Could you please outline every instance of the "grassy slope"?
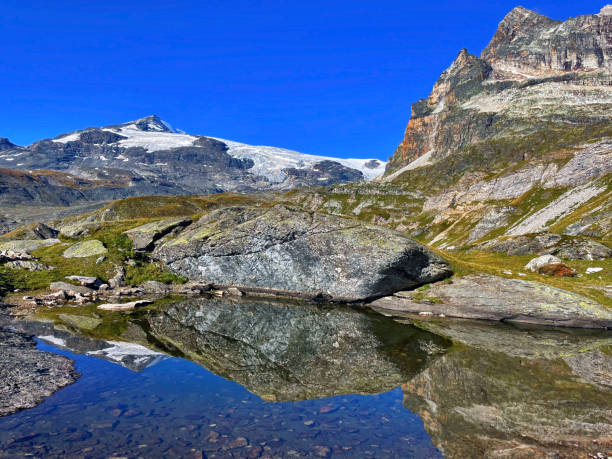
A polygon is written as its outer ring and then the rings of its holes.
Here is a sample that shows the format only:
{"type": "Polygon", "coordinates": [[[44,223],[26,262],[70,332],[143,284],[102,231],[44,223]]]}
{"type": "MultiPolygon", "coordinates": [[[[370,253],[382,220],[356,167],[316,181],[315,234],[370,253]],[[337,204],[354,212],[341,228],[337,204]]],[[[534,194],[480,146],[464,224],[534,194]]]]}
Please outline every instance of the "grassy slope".
{"type": "MultiPolygon", "coordinates": [[[[89,214],[103,216],[111,221],[102,222],[102,226],[83,239],[100,239],[109,251],[104,262],[100,264],[95,263],[96,257],[76,259],[66,259],[61,256],[67,245],[76,241],[63,238],[64,244],[40,249],[32,253],[43,262],[56,267],[53,271],[33,272],[0,268],[0,289],[38,290],[46,288],[51,281],[64,280],[65,276],[75,274],[96,276],[105,281],[113,275],[115,265],[124,264],[129,259],[137,259],[137,266],[126,266],[128,284],[137,284],[147,280],[158,280],[164,282],[184,282],[183,278],[178,278],[159,265],[133,253],[130,240],[122,233],[126,230],[150,222],[170,217],[185,216],[199,217],[209,210],[227,206],[251,204],[260,205],[270,205],[276,202],[286,202],[355,218],[365,221],[372,221],[396,228],[399,222],[418,223],[422,218],[425,222],[431,217],[418,213],[423,199],[405,194],[393,194],[381,193],[372,193],[372,185],[366,185],[371,191],[363,194],[359,185],[351,185],[335,192],[322,188],[295,191],[285,194],[265,195],[267,202],[263,202],[254,196],[223,194],[213,196],[159,197],[131,198],[114,202],[105,208],[89,214]],[[352,212],[366,201],[371,202],[370,207],[363,207],[359,215],[352,212]],[[333,201],[331,208],[323,206],[333,201]],[[387,220],[391,214],[391,223],[387,220]]],[[[611,299],[603,294],[602,288],[612,284],[612,261],[572,261],[568,263],[584,276],[569,278],[553,278],[524,271],[524,266],[534,255],[511,256],[464,250],[451,252],[434,249],[451,262],[456,275],[481,272],[542,282],[578,293],[612,307],[611,299]],[[590,266],[599,266],[604,268],[603,272],[586,276],[583,271],[590,266]],[[511,276],[504,274],[505,269],[513,272],[511,276]],[[526,276],[517,276],[518,272],[524,272],[526,276]]],[[[542,207],[540,196],[535,190],[521,199],[529,209],[542,207]],[[538,206],[534,200],[534,195],[538,196],[538,206]]],[[[598,203],[587,203],[589,208],[598,203]]],[[[578,212],[585,212],[581,207],[578,212]]]]}

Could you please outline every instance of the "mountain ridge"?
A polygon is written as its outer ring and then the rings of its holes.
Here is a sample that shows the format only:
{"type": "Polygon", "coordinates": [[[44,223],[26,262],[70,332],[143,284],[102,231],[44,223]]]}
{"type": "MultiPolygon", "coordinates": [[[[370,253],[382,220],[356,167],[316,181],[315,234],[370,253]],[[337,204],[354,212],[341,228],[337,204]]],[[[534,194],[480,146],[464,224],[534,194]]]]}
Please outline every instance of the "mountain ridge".
{"type": "Polygon", "coordinates": [[[41,169],[60,171],[86,180],[122,182],[136,195],[149,194],[200,194],[230,191],[239,192],[286,190],[305,185],[323,185],[360,180],[370,180],[383,172],[385,163],[375,159],[349,159],[312,155],[275,147],[257,146],[217,138],[188,134],[173,127],[156,114],[133,121],[98,128],[91,127],[59,135],[51,139],[42,139],[24,147],[15,146],[7,140],[0,143],[0,168],[28,171],[41,169]]]}

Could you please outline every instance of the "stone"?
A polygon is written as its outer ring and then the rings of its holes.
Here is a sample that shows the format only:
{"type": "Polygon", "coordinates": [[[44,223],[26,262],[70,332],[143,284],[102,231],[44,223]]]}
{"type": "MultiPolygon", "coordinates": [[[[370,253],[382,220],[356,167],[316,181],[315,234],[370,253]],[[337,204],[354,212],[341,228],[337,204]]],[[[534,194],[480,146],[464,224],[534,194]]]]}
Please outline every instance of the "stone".
{"type": "Polygon", "coordinates": [[[166,235],[175,230],[188,226],[193,221],[188,218],[181,218],[179,219],[171,219],[158,221],[139,226],[124,232],[132,241],[134,250],[149,250],[153,248],[154,243],[166,235]]]}
{"type": "Polygon", "coordinates": [[[92,330],[102,324],[102,320],[94,317],[82,316],[78,315],[66,314],[59,314],[58,317],[65,323],[73,326],[79,329],[92,330]]]}
{"type": "Polygon", "coordinates": [[[231,296],[235,296],[240,297],[244,295],[244,293],[239,289],[235,287],[231,287],[227,289],[226,288],[226,293],[231,296]]]}
{"type": "Polygon", "coordinates": [[[433,284],[427,291],[427,296],[437,301],[429,303],[419,302],[418,298],[410,298],[393,296],[379,299],[369,304],[377,311],[389,313],[409,313],[417,315],[421,312],[430,312],[434,314],[443,314],[448,317],[522,323],[542,325],[584,328],[612,328],[612,310],[580,295],[541,283],[518,279],[511,279],[485,274],[471,274],[454,280],[452,284],[440,283],[433,284]]]}
{"type": "Polygon", "coordinates": [[[16,269],[24,269],[30,271],[37,271],[54,270],[55,267],[41,263],[37,261],[21,260],[17,260],[15,261],[11,261],[4,264],[4,266],[9,268],[16,269]]]}
{"type": "Polygon", "coordinates": [[[120,287],[124,284],[125,274],[125,268],[122,267],[124,266],[115,266],[115,274],[110,280],[109,278],[108,284],[112,290],[113,289],[120,287]]]}
{"type": "Polygon", "coordinates": [[[66,277],[66,279],[74,281],[79,283],[80,285],[91,288],[97,288],[103,283],[96,277],[72,275],[66,277]]]}
{"type": "Polygon", "coordinates": [[[164,262],[176,273],[195,280],[303,294],[316,294],[322,292],[336,300],[361,300],[380,296],[448,277],[452,272],[447,262],[420,244],[400,233],[387,229],[329,215],[300,211],[286,206],[278,205],[271,208],[235,207],[214,211],[204,216],[173,239],[157,247],[151,256],[164,262]]]}
{"type": "Polygon", "coordinates": [[[95,263],[98,264],[100,264],[104,262],[106,258],[105,256],[100,256],[100,257],[96,259],[95,263]]]}
{"type": "Polygon", "coordinates": [[[153,301],[147,300],[139,300],[125,303],[107,303],[98,305],[97,309],[103,310],[116,311],[133,309],[138,307],[143,306],[149,305],[153,303],[153,301]]]}
{"type": "Polygon", "coordinates": [[[171,290],[171,286],[168,285],[161,282],[155,281],[146,281],[140,286],[144,291],[145,293],[150,294],[168,294],[171,290]]]}
{"type": "Polygon", "coordinates": [[[79,285],[79,286],[60,281],[55,281],[57,282],[53,282],[49,285],[50,290],[56,290],[63,291],[68,293],[72,292],[73,294],[78,293],[82,295],[91,295],[95,292],[93,289],[83,286],[79,285]]]}
{"type": "Polygon", "coordinates": [[[94,239],[95,240],[89,240],[77,243],[66,249],[63,253],[63,257],[68,258],[82,258],[103,255],[107,253],[108,251],[104,246],[102,242],[94,239]]]}
{"type": "Polygon", "coordinates": [[[552,253],[561,258],[569,260],[602,260],[612,256],[612,249],[611,249],[605,245],[589,239],[581,238],[564,242],[556,249],[552,253]]]}
{"type": "Polygon", "coordinates": [[[41,248],[51,246],[62,242],[58,239],[36,239],[34,240],[16,240],[0,243],[0,251],[5,251],[11,250],[17,252],[28,252],[28,253],[41,248]]]}
{"type": "Polygon", "coordinates": [[[576,271],[569,266],[563,263],[558,263],[554,264],[550,264],[542,266],[538,269],[538,273],[541,274],[556,277],[573,277],[577,275],[576,271]]]}
{"type": "Polygon", "coordinates": [[[552,255],[545,255],[532,259],[524,268],[533,272],[538,272],[538,270],[544,266],[554,264],[561,264],[562,262],[560,259],[552,255]]]}

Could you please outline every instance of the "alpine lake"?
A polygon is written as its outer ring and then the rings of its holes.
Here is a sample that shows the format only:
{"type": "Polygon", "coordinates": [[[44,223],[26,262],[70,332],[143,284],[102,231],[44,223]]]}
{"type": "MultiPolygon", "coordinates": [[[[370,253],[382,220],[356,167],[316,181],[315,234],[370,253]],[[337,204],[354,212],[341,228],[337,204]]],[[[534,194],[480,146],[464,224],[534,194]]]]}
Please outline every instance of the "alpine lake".
{"type": "Polygon", "coordinates": [[[42,308],[25,320],[13,320],[11,329],[34,336],[39,349],[73,359],[79,378],[35,406],[0,418],[0,457],[85,457],[89,458],[214,457],[269,458],[274,457],[421,458],[456,457],[602,457],[612,456],[612,332],[532,327],[431,317],[387,317],[370,310],[344,306],[245,298],[210,297],[184,298],[172,297],[132,311],[110,312],[97,310],[95,306],[42,308]]]}

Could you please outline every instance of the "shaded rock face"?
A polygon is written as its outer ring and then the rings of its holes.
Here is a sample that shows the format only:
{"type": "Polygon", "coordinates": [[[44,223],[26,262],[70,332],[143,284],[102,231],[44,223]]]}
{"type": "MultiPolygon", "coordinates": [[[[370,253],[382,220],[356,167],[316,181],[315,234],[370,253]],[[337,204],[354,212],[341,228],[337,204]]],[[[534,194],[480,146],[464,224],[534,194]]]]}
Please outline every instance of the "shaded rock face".
{"type": "Polygon", "coordinates": [[[0,151],[18,148],[18,146],[12,143],[8,138],[0,137],[0,151]]]}
{"type": "Polygon", "coordinates": [[[428,289],[424,298],[420,298],[412,293],[399,293],[394,296],[381,298],[370,304],[376,310],[391,314],[395,312],[441,314],[451,317],[544,325],[584,328],[612,328],[612,311],[585,297],[541,283],[517,279],[510,279],[484,274],[473,274],[460,278],[454,279],[452,283],[438,283],[428,289]]]}
{"type": "MultiPolygon", "coordinates": [[[[544,458],[553,457],[598,457],[596,453],[606,454],[612,447],[612,394],[610,390],[584,380],[562,360],[525,359],[500,352],[475,350],[468,348],[442,357],[417,376],[403,386],[405,407],[419,414],[434,442],[448,458],[486,457],[544,458]]],[[[594,368],[588,362],[596,356],[592,351],[572,356],[582,364],[572,363],[573,367],[594,368]]]]}
{"type": "Polygon", "coordinates": [[[470,119],[460,116],[450,110],[450,106],[466,100],[482,91],[482,83],[491,74],[492,68],[485,62],[463,49],[449,68],[443,73],[435,84],[430,96],[413,104],[410,122],[406,129],[404,139],[388,163],[386,173],[393,172],[424,155],[444,156],[461,145],[466,145],[483,137],[483,131],[490,122],[490,116],[474,116],[470,119]],[[463,121],[461,128],[457,125],[463,121]]]}
{"type": "Polygon", "coordinates": [[[0,416],[4,416],[20,410],[32,407],[42,402],[44,398],[51,395],[59,389],[76,381],[79,375],[74,369],[73,363],[65,357],[41,351],[36,349],[36,344],[30,336],[0,328],[0,416]]]}
{"type": "Polygon", "coordinates": [[[170,306],[163,311],[142,314],[140,321],[151,336],[151,341],[168,346],[168,352],[180,353],[219,375],[232,379],[266,400],[282,401],[311,399],[351,393],[373,394],[391,390],[420,371],[439,355],[444,353],[450,342],[416,328],[400,324],[382,316],[367,314],[347,308],[326,308],[296,303],[284,303],[248,300],[194,299],[170,306]]]}
{"type": "Polygon", "coordinates": [[[334,161],[322,161],[317,163],[311,168],[302,169],[296,168],[287,168],[282,170],[288,176],[288,180],[294,186],[306,186],[312,184],[324,186],[340,183],[344,183],[360,181],[364,181],[364,176],[362,172],[348,167],[334,161]]]}
{"type": "Polygon", "coordinates": [[[516,7],[503,19],[490,43],[482,52],[482,58],[494,65],[507,66],[521,71],[538,73],[552,71],[589,70],[603,68],[612,69],[612,41],[609,36],[612,29],[612,15],[604,8],[600,14],[581,16],[569,19],[565,22],[553,20],[521,7],[516,7]]]}
{"type": "Polygon", "coordinates": [[[568,260],[599,260],[612,257],[612,249],[601,243],[582,237],[563,237],[559,235],[551,233],[542,233],[495,239],[477,245],[477,249],[488,251],[503,253],[510,255],[541,254],[555,255],[560,258],[568,260]]]}
{"type": "Polygon", "coordinates": [[[380,296],[444,278],[451,274],[449,264],[424,247],[399,233],[378,227],[327,215],[293,210],[283,205],[270,208],[235,207],[212,212],[193,224],[175,238],[159,246],[153,253],[153,257],[163,261],[175,272],[189,278],[224,284],[230,284],[311,294],[321,292],[338,300],[359,300],[380,296]]]}

